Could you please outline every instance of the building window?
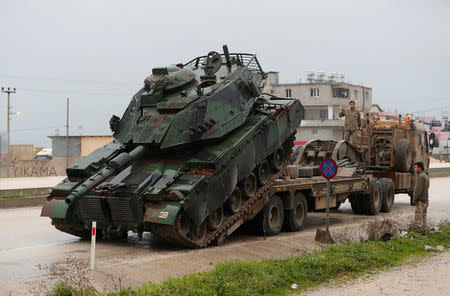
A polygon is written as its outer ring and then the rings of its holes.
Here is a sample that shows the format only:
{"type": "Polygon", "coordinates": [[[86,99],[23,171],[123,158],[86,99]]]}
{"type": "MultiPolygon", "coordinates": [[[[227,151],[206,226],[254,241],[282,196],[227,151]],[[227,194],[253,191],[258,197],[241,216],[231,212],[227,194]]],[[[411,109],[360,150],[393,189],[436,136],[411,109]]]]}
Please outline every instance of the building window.
{"type": "Polygon", "coordinates": [[[368,100],[369,98],[369,94],[366,90],[366,95],[365,99],[368,100]]]}
{"type": "Polygon", "coordinates": [[[358,90],[354,90],[354,99],[357,100],[358,98],[358,90]]]}
{"type": "Polygon", "coordinates": [[[317,134],[318,130],[317,132],[317,129],[313,129],[312,132],[312,134],[317,134]]]}
{"type": "Polygon", "coordinates": [[[333,97],[342,98],[349,98],[349,89],[343,88],[334,88],[332,89],[333,95],[333,97]]]}
{"type": "Polygon", "coordinates": [[[328,110],[320,110],[320,118],[321,120],[328,119],[328,110]]]}
{"type": "Polygon", "coordinates": [[[310,88],[310,96],[311,98],[315,98],[319,97],[319,88],[310,88]]]}
{"type": "Polygon", "coordinates": [[[291,97],[291,89],[287,89],[285,90],[286,94],[286,97],[291,97]]]}
{"type": "Polygon", "coordinates": [[[275,93],[274,89],[271,89],[270,91],[270,95],[271,93],[272,95],[275,93]]]}

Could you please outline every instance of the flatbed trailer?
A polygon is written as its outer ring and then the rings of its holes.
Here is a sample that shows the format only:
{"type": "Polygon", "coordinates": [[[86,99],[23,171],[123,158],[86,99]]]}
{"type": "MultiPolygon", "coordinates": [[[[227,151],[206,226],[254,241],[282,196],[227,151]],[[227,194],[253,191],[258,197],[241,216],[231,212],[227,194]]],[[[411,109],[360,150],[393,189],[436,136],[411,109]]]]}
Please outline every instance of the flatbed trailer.
{"type": "Polygon", "coordinates": [[[345,141],[321,140],[313,140],[306,143],[294,153],[294,157],[282,178],[275,180],[263,194],[253,201],[247,212],[233,226],[224,236],[228,235],[248,219],[256,218],[258,227],[267,235],[277,234],[283,227],[288,230],[295,231],[302,229],[306,221],[308,211],[322,211],[326,208],[327,180],[320,175],[319,166],[323,159],[332,158],[340,165],[337,176],[330,181],[330,209],[338,209],[340,205],[348,199],[355,214],[376,215],[380,212],[389,212],[393,205],[396,193],[408,193],[410,197],[410,203],[413,204],[412,194],[415,178],[412,170],[413,162],[422,161],[428,170],[428,160],[429,148],[427,136],[423,127],[407,120],[402,120],[400,116],[398,121],[383,121],[371,122],[367,120],[364,124],[364,128],[356,140],[357,145],[352,145],[345,141]],[[342,164],[349,161],[349,165],[342,164]]]}

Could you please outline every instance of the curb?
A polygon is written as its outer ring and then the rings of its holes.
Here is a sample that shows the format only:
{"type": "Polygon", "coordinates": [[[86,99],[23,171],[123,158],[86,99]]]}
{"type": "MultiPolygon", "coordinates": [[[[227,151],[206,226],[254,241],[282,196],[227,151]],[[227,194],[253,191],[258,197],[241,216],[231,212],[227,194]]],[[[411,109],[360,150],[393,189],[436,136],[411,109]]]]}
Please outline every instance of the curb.
{"type": "Polygon", "coordinates": [[[5,199],[0,198],[0,209],[16,208],[23,207],[39,206],[43,206],[46,200],[46,196],[41,196],[39,197],[33,197],[11,198],[3,198],[5,199]]]}
{"type": "Polygon", "coordinates": [[[21,207],[38,206],[42,206],[46,200],[46,196],[50,193],[51,187],[47,188],[36,188],[18,189],[14,189],[0,190],[0,208],[14,208],[21,207]],[[10,198],[1,198],[1,196],[9,196],[12,195],[21,195],[24,197],[10,198]]]}
{"type": "Polygon", "coordinates": [[[450,168],[430,168],[432,169],[428,169],[429,176],[432,178],[445,177],[449,177],[450,175],[450,168]]]}

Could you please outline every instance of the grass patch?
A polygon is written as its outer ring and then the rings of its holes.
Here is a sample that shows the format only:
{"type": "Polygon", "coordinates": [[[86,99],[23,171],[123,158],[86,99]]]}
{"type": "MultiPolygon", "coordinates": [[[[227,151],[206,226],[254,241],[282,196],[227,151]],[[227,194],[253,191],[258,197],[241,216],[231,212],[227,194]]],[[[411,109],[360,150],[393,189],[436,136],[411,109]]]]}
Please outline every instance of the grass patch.
{"type": "MultiPolygon", "coordinates": [[[[405,261],[405,259],[413,255],[425,255],[424,245],[437,246],[450,244],[450,225],[440,226],[440,231],[432,233],[428,232],[422,233],[411,231],[405,236],[396,236],[387,242],[378,241],[358,242],[330,246],[323,250],[308,255],[283,259],[272,259],[260,261],[239,261],[228,263],[218,263],[212,271],[191,274],[178,278],[169,279],[159,284],[148,283],[135,290],[129,288],[105,294],[111,296],[176,295],[190,295],[195,296],[208,295],[287,295],[292,293],[291,284],[296,283],[298,288],[297,292],[337,278],[352,278],[371,271],[394,266],[405,261]]],[[[46,295],[53,296],[79,296],[104,295],[92,288],[79,286],[75,288],[63,283],[59,283],[46,295]]]]}
{"type": "Polygon", "coordinates": [[[0,198],[8,199],[13,198],[21,198],[26,196],[23,195],[3,195],[5,196],[0,196],[0,198]]]}

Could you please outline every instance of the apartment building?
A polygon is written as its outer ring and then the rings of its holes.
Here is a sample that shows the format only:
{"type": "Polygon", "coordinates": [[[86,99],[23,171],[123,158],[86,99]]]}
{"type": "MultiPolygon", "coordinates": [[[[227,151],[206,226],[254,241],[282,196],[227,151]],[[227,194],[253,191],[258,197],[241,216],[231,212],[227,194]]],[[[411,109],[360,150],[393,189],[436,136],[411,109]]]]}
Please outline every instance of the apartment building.
{"type": "Polygon", "coordinates": [[[311,72],[307,74],[307,82],[303,83],[279,83],[279,77],[278,72],[268,72],[267,80],[264,92],[280,97],[288,97],[300,100],[305,110],[305,117],[301,124],[296,137],[297,145],[313,139],[322,139],[326,140],[331,139],[338,140],[343,139],[343,130],[344,122],[342,118],[339,118],[339,113],[342,108],[348,108],[348,105],[351,100],[355,101],[357,110],[361,111],[361,116],[371,110],[372,106],[372,88],[361,85],[357,85],[345,82],[342,74],[331,73],[327,75],[322,72],[315,73],[311,72]]]}

